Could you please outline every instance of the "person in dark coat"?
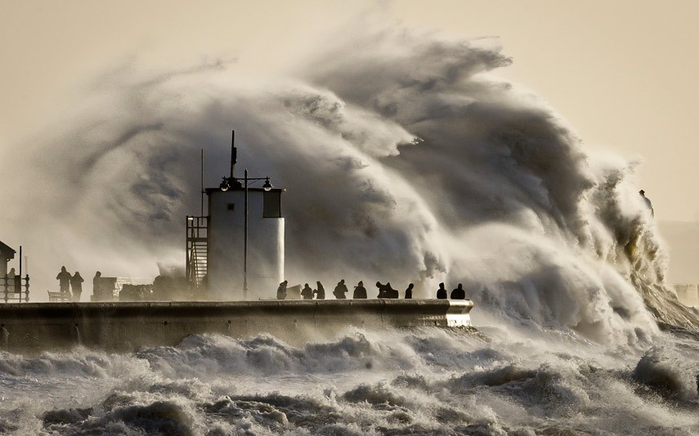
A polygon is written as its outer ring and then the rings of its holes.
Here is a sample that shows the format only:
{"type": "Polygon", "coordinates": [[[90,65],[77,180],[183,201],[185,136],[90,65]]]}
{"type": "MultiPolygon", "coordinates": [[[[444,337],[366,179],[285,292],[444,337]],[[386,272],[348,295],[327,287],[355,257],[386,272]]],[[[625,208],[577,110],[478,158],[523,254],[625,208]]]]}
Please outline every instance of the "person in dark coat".
{"type": "Polygon", "coordinates": [[[325,291],[323,286],[320,281],[317,281],[317,288],[314,292],[315,296],[316,294],[316,299],[320,300],[324,300],[325,298],[325,291]]]}
{"type": "Polygon", "coordinates": [[[82,289],[82,283],[84,280],[77,270],[70,280],[70,285],[72,289],[73,301],[79,302],[81,297],[82,289]]]}
{"type": "Polygon", "coordinates": [[[56,279],[59,280],[60,292],[63,293],[69,293],[70,281],[72,277],[70,273],[66,270],[65,266],[62,266],[61,271],[57,276],[56,279]]]}
{"type": "Polygon", "coordinates": [[[363,285],[363,281],[359,281],[357,286],[355,286],[353,294],[353,298],[356,299],[366,299],[367,297],[367,293],[366,289],[363,285]]]}
{"type": "Polygon", "coordinates": [[[465,290],[463,288],[461,283],[459,283],[456,289],[453,290],[451,294],[451,299],[464,299],[466,298],[465,294],[465,290]]]}
{"type": "Polygon", "coordinates": [[[277,298],[278,300],[282,300],[286,298],[287,294],[286,287],[287,289],[287,283],[289,283],[285,280],[286,281],[281,282],[277,290],[277,298]]]}
{"type": "Polygon", "coordinates": [[[437,292],[437,299],[447,299],[447,291],[443,282],[439,284],[439,288],[437,292]]]}
{"type": "Polygon", "coordinates": [[[384,298],[399,298],[399,291],[395,289],[394,290],[388,281],[385,286],[385,293],[386,297],[384,298]]]}
{"type": "Polygon", "coordinates": [[[341,279],[338,283],[333,292],[333,294],[336,298],[337,299],[346,299],[346,295],[348,291],[348,290],[344,282],[344,279],[341,279]]]}
{"type": "Polygon", "coordinates": [[[405,299],[412,299],[414,284],[412,283],[411,282],[405,292],[405,299]]]}
{"type": "Polygon", "coordinates": [[[307,282],[301,292],[301,297],[302,295],[303,299],[313,299],[313,289],[311,289],[307,282]]]}
{"type": "Polygon", "coordinates": [[[378,288],[379,292],[377,296],[377,298],[387,298],[386,293],[387,290],[385,285],[381,284],[378,280],[376,283],[376,287],[378,288]]]}

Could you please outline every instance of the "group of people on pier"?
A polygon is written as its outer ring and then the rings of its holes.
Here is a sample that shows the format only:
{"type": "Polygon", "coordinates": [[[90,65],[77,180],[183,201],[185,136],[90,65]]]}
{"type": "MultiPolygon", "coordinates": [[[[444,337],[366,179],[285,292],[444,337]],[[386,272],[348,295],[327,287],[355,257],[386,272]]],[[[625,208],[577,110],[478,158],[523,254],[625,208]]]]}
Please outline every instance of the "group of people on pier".
{"type": "Polygon", "coordinates": [[[60,292],[68,296],[71,296],[71,300],[76,302],[80,301],[82,290],[82,283],[85,281],[77,270],[72,276],[68,271],[64,265],[61,269],[56,278],[59,282],[60,292]]]}
{"type": "MultiPolygon", "coordinates": [[[[311,288],[307,282],[300,292],[301,298],[307,300],[315,299],[323,301],[326,297],[326,292],[321,282],[317,280],[315,289],[311,288]]],[[[393,289],[389,281],[383,284],[377,280],[376,285],[378,292],[377,299],[396,299],[400,298],[399,290],[393,289]]],[[[333,293],[335,299],[347,299],[349,291],[345,283],[345,279],[341,279],[334,288],[333,293]]],[[[360,280],[354,288],[351,299],[368,299],[367,290],[364,285],[360,280]]],[[[277,299],[282,300],[287,298],[287,289],[288,281],[285,280],[279,284],[277,291],[277,299]]],[[[458,284],[458,287],[451,292],[450,299],[465,299],[466,297],[462,284],[458,284]]],[[[444,283],[440,283],[437,293],[437,299],[447,299],[447,292],[444,283]]],[[[412,299],[414,284],[410,283],[406,289],[404,295],[404,299],[412,299]]]]}

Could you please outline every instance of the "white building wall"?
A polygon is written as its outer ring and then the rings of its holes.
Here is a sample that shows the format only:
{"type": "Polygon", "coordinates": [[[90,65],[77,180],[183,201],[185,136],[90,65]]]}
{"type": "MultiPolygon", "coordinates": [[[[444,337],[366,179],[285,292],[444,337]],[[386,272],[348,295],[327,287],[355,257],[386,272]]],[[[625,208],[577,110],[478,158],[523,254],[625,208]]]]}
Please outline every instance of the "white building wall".
{"type": "MultiPolygon", "coordinates": [[[[232,189],[227,191],[209,190],[208,251],[208,285],[213,297],[221,299],[243,300],[244,278],[244,228],[245,194],[243,189],[232,189]]],[[[261,188],[249,188],[248,193],[248,244],[247,267],[248,299],[268,298],[276,296],[276,289],[284,276],[284,218],[263,218],[264,192],[261,188]]],[[[280,193],[282,190],[272,190],[280,193]]]]}

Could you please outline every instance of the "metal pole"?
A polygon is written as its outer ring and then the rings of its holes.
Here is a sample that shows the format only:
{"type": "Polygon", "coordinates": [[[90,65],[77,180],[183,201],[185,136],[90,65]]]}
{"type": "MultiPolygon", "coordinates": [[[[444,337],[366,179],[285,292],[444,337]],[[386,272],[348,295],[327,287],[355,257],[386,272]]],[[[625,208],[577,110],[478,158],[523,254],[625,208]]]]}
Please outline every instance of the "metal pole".
{"type": "Polygon", "coordinates": [[[20,277],[20,280],[15,280],[14,287],[14,292],[19,292],[19,302],[23,301],[22,300],[21,278],[22,276],[22,246],[20,246],[19,249],[19,273],[18,277],[20,277]],[[16,284],[20,284],[19,288],[18,290],[16,284]]]}
{"type": "Polygon", "coordinates": [[[247,269],[248,240],[248,171],[245,167],[244,176],[244,198],[245,196],[244,205],[244,281],[243,286],[244,300],[248,299],[247,269]]]}
{"type": "Polygon", "coordinates": [[[204,184],[204,149],[201,149],[201,211],[200,216],[204,216],[204,197],[205,193],[204,184]]]}
{"type": "Polygon", "coordinates": [[[235,164],[237,161],[237,151],[234,144],[235,140],[235,130],[232,130],[231,149],[231,153],[230,174],[230,178],[233,179],[234,177],[234,170],[235,164]]]}

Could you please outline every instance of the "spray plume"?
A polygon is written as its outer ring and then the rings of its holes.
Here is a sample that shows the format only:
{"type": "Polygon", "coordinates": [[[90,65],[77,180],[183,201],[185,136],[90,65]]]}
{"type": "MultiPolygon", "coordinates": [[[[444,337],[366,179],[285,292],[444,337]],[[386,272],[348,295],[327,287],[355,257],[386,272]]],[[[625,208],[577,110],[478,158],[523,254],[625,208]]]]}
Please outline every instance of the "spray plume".
{"type": "Polygon", "coordinates": [[[478,42],[443,40],[436,36],[384,30],[358,37],[325,52],[291,78],[258,79],[236,76],[220,65],[146,78],[122,70],[103,81],[85,107],[73,114],[71,127],[29,146],[15,149],[1,167],[11,183],[2,184],[3,199],[16,207],[3,210],[2,229],[31,249],[34,275],[50,278],[64,264],[87,273],[98,269],[109,275],[156,275],[156,261],[183,262],[184,216],[198,211],[198,149],[206,149],[210,187],[227,173],[229,130],[235,127],[239,141],[239,160],[254,174],[270,175],[277,186],[287,188],[283,209],[287,218],[287,277],[291,283],[390,280],[396,288],[416,281],[416,297],[432,297],[438,282],[463,283],[481,310],[497,313],[508,319],[550,328],[561,328],[600,342],[629,343],[658,332],[656,321],[685,326],[695,323],[664,284],[665,261],[651,218],[634,185],[634,163],[586,152],[566,124],[540,100],[488,73],[511,62],[500,50],[478,42]]]}

